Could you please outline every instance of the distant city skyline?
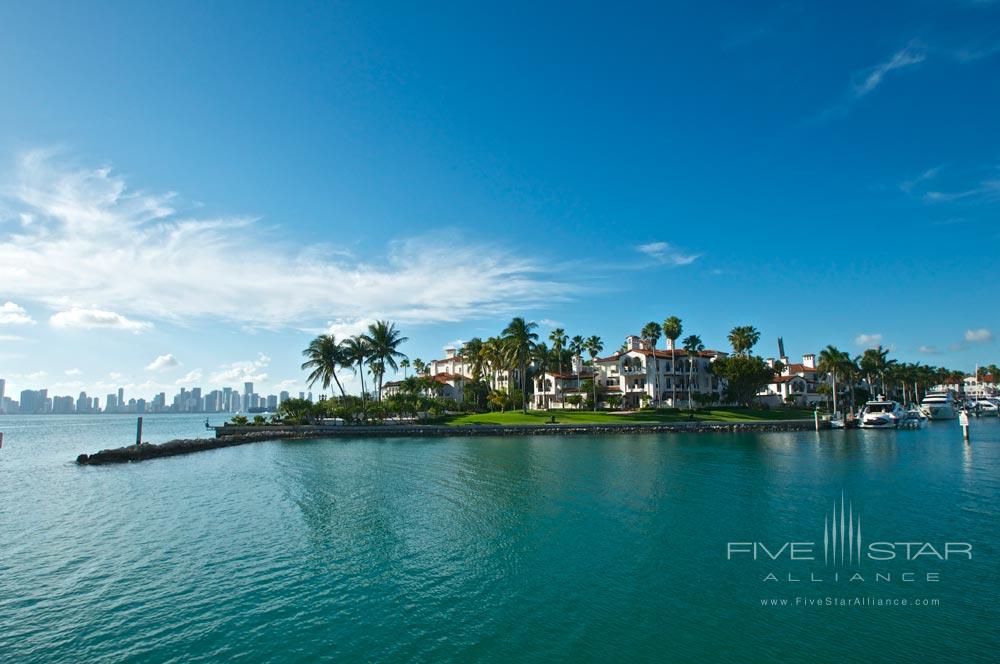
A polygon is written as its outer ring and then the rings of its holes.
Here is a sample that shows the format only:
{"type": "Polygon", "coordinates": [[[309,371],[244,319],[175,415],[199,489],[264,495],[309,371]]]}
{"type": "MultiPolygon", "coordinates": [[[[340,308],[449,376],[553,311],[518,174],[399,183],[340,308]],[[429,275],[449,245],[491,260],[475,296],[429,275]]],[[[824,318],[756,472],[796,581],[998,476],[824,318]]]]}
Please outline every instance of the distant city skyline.
{"type": "MultiPolygon", "coordinates": [[[[52,395],[173,394],[183,385],[212,390],[253,381],[264,394],[305,391],[300,352],[318,332],[354,335],[375,318],[394,320],[410,339],[403,352],[430,361],[448,344],[496,333],[514,315],[580,335],[619,339],[674,314],[709,347],[725,348],[729,328],[756,325],[765,356],[783,335],[791,353],[817,352],[829,343],[853,354],[880,343],[900,360],[963,369],[997,362],[1000,177],[1000,85],[1000,3],[754,4],[708,12],[702,6],[511,6],[498,13],[475,3],[440,14],[416,5],[329,3],[306,7],[111,3],[40,9],[36,2],[0,6],[0,88],[11,102],[0,106],[0,369],[10,393],[47,387],[52,395]],[[124,26],[157,26],[152,38],[124,26]]],[[[360,377],[346,373],[346,388],[356,393],[360,377]]]]}
{"type": "Polygon", "coordinates": [[[19,391],[17,399],[5,393],[5,379],[0,378],[0,414],[92,414],[199,413],[274,412],[282,402],[294,397],[314,401],[314,393],[310,390],[293,395],[287,391],[266,395],[255,392],[253,382],[244,383],[242,392],[233,387],[214,389],[203,394],[202,387],[180,388],[168,404],[166,392],[161,392],[148,399],[142,396],[127,395],[124,388],[120,388],[102,398],[82,390],[77,396],[50,394],[48,388],[26,389],[19,391]]]}

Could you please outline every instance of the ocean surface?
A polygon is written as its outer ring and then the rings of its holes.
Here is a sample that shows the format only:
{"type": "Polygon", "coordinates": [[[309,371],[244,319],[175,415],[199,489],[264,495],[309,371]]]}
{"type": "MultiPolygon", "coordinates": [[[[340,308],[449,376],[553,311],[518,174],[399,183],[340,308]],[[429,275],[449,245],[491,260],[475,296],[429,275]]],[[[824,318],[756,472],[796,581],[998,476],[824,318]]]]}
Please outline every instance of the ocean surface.
{"type": "MultiPolygon", "coordinates": [[[[577,437],[320,440],[260,443],[131,465],[77,468],[75,455],[133,441],[134,416],[0,416],[5,439],[0,454],[0,662],[306,662],[562,662],[947,661],[996,661],[1000,650],[1000,420],[973,420],[973,444],[963,444],[957,422],[937,423],[922,431],[840,431],[755,434],[577,437]],[[946,542],[971,544],[973,555],[940,560],[928,551],[911,561],[897,545],[895,560],[834,562],[824,559],[823,537],[843,496],[850,525],[859,518],[863,543],[929,542],[940,554],[946,542]],[[815,561],[788,560],[784,542],[813,542],[815,561]],[[726,560],[730,542],[763,542],[757,561],[740,552],[726,560]],[[838,606],[837,600],[855,598],[879,604],[838,606]]],[[[152,442],[204,434],[204,416],[146,416],[144,437],[152,442]]]]}

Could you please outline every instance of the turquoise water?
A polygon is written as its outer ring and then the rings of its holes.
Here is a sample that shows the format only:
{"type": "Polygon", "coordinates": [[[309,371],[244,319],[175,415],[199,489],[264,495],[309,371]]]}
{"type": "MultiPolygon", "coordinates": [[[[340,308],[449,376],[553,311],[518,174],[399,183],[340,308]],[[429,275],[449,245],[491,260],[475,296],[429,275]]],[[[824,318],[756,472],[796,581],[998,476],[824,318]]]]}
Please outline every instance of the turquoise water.
{"type": "MultiPolygon", "coordinates": [[[[975,420],[973,445],[963,445],[955,422],[907,432],[862,431],[742,435],[330,440],[260,443],[126,466],[76,467],[75,455],[132,440],[135,419],[123,416],[0,417],[6,437],[0,456],[0,660],[20,662],[217,661],[390,661],[409,662],[766,661],[796,657],[815,662],[899,659],[997,661],[1000,596],[997,531],[1000,520],[1000,421],[975,420]],[[762,580],[762,576],[832,569],[811,563],[726,560],[727,541],[817,540],[833,501],[843,493],[863,519],[863,536],[894,541],[970,542],[973,560],[862,563],[862,572],[891,571],[893,581],[860,585],[762,580]],[[939,606],[761,607],[760,601],[801,596],[938,599],[939,606]],[[939,582],[902,582],[897,574],[939,572],[939,582]]],[[[149,441],[204,434],[201,416],[150,416],[144,424],[149,441]]]]}

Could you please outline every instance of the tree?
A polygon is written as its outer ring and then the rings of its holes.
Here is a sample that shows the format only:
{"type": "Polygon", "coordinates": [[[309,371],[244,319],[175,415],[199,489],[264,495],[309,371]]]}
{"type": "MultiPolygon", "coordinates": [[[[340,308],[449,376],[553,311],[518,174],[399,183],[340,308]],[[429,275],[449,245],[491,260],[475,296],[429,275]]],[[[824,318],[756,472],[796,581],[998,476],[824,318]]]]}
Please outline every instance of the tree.
{"type": "MultiPolygon", "coordinates": [[[[569,350],[573,356],[581,356],[584,351],[584,345],[585,341],[582,336],[576,335],[569,341],[569,350]]],[[[581,388],[581,379],[580,372],[577,372],[577,385],[576,385],[578,392],[581,388]]]]}
{"type": "MultiPolygon", "coordinates": [[[[549,368],[549,364],[551,360],[551,355],[549,349],[545,343],[538,343],[532,350],[531,359],[537,374],[541,377],[542,387],[544,393],[545,375],[549,368]]],[[[543,396],[544,401],[543,408],[548,408],[548,396],[543,396]]]]}
{"type": "Polygon", "coordinates": [[[597,407],[597,369],[595,360],[597,356],[603,349],[603,343],[599,336],[593,335],[584,342],[584,347],[590,356],[592,365],[592,380],[594,387],[594,410],[596,413],[597,407]]]}
{"type": "Polygon", "coordinates": [[[481,338],[475,337],[464,343],[459,352],[459,356],[467,366],[473,381],[479,381],[482,376],[485,362],[484,353],[484,344],[481,338]]]}
{"type": "Polygon", "coordinates": [[[681,336],[683,328],[681,319],[676,316],[670,316],[664,320],[662,327],[662,331],[668,342],[669,348],[671,355],[671,406],[676,408],[676,365],[675,350],[676,340],[681,336]]]}
{"type": "Polygon", "coordinates": [[[641,337],[649,344],[652,351],[652,355],[654,372],[653,378],[654,394],[653,401],[654,405],[659,403],[660,399],[658,361],[656,354],[656,345],[663,331],[661,327],[658,323],[651,321],[646,324],[642,329],[640,333],[641,337]]]}
{"type": "Polygon", "coordinates": [[[728,357],[716,359],[711,366],[712,371],[718,376],[726,381],[726,400],[738,404],[749,407],[759,391],[774,379],[774,369],[766,364],[762,358],[739,355],[733,355],[728,357]]]}
{"type": "Polygon", "coordinates": [[[403,370],[404,376],[404,381],[407,377],[407,371],[411,364],[408,358],[404,357],[399,363],[399,367],[403,370]]]}
{"type": "Polygon", "coordinates": [[[859,362],[861,370],[866,374],[870,390],[874,385],[872,376],[880,377],[883,395],[886,391],[885,376],[888,368],[897,361],[888,359],[888,350],[879,345],[875,348],[870,348],[864,351],[859,362]]]}
{"type": "Polygon", "coordinates": [[[324,389],[328,389],[331,384],[331,380],[337,385],[342,397],[346,395],[337,373],[337,369],[349,364],[350,358],[342,343],[338,342],[333,334],[317,336],[302,353],[308,360],[301,365],[302,370],[311,369],[307,382],[310,388],[319,381],[324,389]]]}
{"type": "Polygon", "coordinates": [[[532,330],[538,327],[536,323],[527,321],[521,317],[515,317],[502,332],[508,344],[511,356],[515,361],[518,368],[522,395],[522,411],[527,413],[526,387],[528,358],[531,350],[539,335],[532,330]]]}
{"type": "Polygon", "coordinates": [[[752,326],[737,326],[732,329],[728,335],[728,339],[735,353],[749,357],[753,347],[759,340],[760,336],[760,332],[752,326]]]}
{"type": "Polygon", "coordinates": [[[427,365],[422,359],[418,358],[414,358],[412,366],[416,375],[423,375],[428,369],[427,365]]]}
{"type": "Polygon", "coordinates": [[[306,399],[291,398],[284,401],[280,404],[276,413],[277,418],[286,423],[299,424],[305,424],[311,422],[315,411],[315,405],[306,399]]]}
{"type": "Polygon", "coordinates": [[[356,335],[351,337],[343,342],[347,355],[347,366],[351,367],[356,373],[360,370],[361,386],[362,410],[362,420],[367,420],[367,394],[365,386],[365,368],[367,359],[370,354],[369,344],[367,338],[362,335],[356,335]]]}
{"type": "Polygon", "coordinates": [[[693,402],[693,381],[695,362],[705,347],[699,335],[690,335],[683,340],[683,346],[689,357],[688,397],[688,406],[689,410],[693,409],[692,400],[693,402]]]}
{"type": "Polygon", "coordinates": [[[552,349],[557,357],[558,372],[562,373],[563,354],[568,343],[569,339],[562,327],[552,329],[548,338],[552,345],[552,349]]]}
{"type": "Polygon", "coordinates": [[[383,380],[386,369],[390,368],[394,371],[398,369],[397,361],[406,358],[405,354],[399,351],[399,347],[409,339],[403,336],[394,323],[382,320],[378,320],[368,326],[368,332],[365,336],[369,347],[369,362],[377,379],[377,388],[378,400],[381,401],[383,380]]]}
{"type": "Polygon", "coordinates": [[[834,346],[829,345],[820,352],[817,368],[820,372],[825,373],[832,378],[832,387],[831,391],[833,400],[832,407],[832,412],[837,413],[837,377],[842,371],[847,354],[841,351],[834,346]]]}

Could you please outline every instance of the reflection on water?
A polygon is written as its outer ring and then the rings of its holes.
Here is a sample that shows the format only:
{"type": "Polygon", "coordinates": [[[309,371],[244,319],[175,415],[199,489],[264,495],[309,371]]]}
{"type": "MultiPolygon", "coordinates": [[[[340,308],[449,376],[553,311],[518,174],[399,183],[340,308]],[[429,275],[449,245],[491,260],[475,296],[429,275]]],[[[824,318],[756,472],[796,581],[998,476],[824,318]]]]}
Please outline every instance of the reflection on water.
{"type": "MultiPolygon", "coordinates": [[[[1000,645],[987,607],[1000,600],[994,524],[1000,522],[1000,421],[977,420],[972,446],[963,445],[957,427],[934,424],[922,431],[837,431],[753,434],[582,437],[326,440],[257,444],[127,466],[79,469],[69,460],[126,434],[135,421],[79,417],[0,420],[9,436],[0,457],[0,654],[10,661],[150,660],[205,661],[239,657],[275,661],[306,661],[322,657],[350,661],[739,661],[801,657],[816,661],[853,661],[880,651],[921,661],[951,658],[982,661],[1000,645]],[[771,612],[760,608],[760,566],[725,561],[726,542],[814,539],[832,500],[843,493],[865,517],[867,532],[895,537],[974,542],[978,556],[971,564],[949,566],[936,593],[943,605],[932,611],[771,612]]],[[[146,425],[157,435],[194,435],[202,419],[154,419],[146,425]]],[[[878,592],[925,593],[894,585],[878,592]]],[[[806,588],[814,596],[831,589],[806,588]]]]}

